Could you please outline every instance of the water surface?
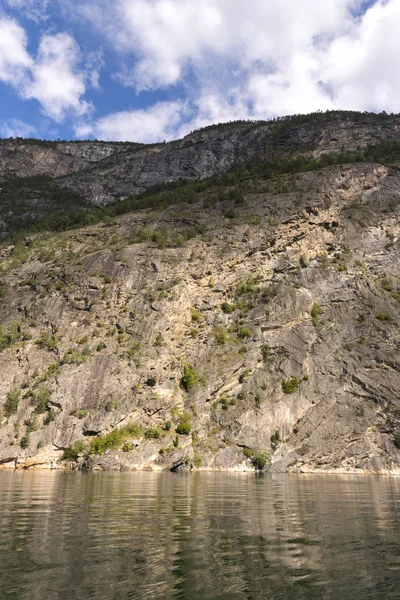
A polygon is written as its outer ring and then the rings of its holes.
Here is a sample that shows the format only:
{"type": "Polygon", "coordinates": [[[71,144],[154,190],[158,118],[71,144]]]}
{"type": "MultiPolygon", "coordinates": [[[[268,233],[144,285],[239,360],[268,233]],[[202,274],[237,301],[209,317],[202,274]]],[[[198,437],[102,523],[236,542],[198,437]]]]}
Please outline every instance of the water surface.
{"type": "Polygon", "coordinates": [[[238,600],[268,599],[275,600],[327,599],[337,600],[400,599],[400,479],[378,477],[269,475],[205,473],[185,474],[129,473],[0,472],[0,598],[7,600],[108,600],[177,598],[195,600],[215,599],[238,600]]]}

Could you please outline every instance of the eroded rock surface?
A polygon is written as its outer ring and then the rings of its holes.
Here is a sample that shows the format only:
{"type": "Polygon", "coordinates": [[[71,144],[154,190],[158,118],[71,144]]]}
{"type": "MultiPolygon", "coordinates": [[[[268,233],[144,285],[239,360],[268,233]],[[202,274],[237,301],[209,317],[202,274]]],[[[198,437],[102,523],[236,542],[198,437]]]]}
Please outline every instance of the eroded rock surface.
{"type": "MultiPolygon", "coordinates": [[[[219,200],[205,192],[196,204],[130,213],[110,222],[65,233],[31,236],[24,241],[19,255],[11,245],[1,247],[1,302],[0,403],[2,407],[0,468],[58,467],[63,464],[96,469],[253,469],[258,456],[271,471],[400,473],[400,353],[399,210],[400,173],[398,165],[354,164],[283,177],[267,184],[255,182],[245,193],[245,204],[219,200]],[[118,444],[96,453],[94,442],[133,423],[137,427],[118,444]],[[80,441],[72,461],[59,463],[64,451],[80,441]]],[[[154,172],[163,173],[167,150],[145,156],[147,166],[154,160],[154,172]]],[[[324,133],[325,147],[337,148],[344,140],[336,133],[324,133]]],[[[192,151],[201,168],[203,157],[182,143],[179,151],[188,161],[192,151]]],[[[345,131],[343,135],[367,144],[367,138],[345,131]]],[[[229,149],[221,144],[221,162],[229,155],[229,149]]],[[[256,126],[249,135],[261,135],[256,126]]]]}

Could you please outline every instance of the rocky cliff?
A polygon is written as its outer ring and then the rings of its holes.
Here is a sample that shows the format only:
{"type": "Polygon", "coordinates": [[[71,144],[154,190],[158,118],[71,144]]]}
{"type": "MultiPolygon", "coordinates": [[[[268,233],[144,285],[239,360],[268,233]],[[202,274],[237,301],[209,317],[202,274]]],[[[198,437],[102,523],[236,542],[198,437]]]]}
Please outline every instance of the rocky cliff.
{"type": "Polygon", "coordinates": [[[146,148],[96,143],[56,145],[42,163],[33,143],[25,146],[34,171],[20,147],[15,162],[6,157],[10,145],[22,142],[2,142],[3,177],[42,173],[57,178],[57,185],[79,188],[88,205],[98,202],[93,185],[110,199],[181,177],[198,180],[220,175],[239,162],[248,167],[232,182],[212,180],[187,201],[137,210],[71,231],[31,233],[0,246],[0,402],[2,406],[0,464],[4,468],[71,465],[107,469],[168,469],[187,468],[400,473],[400,342],[399,221],[400,161],[395,157],[377,162],[353,160],[299,173],[299,167],[263,179],[249,165],[267,164],[276,157],[351,152],[399,137],[397,117],[335,116],[268,124],[235,124],[197,132],[181,141],[146,148]],[[63,154],[61,172],[48,164],[63,154]]]}

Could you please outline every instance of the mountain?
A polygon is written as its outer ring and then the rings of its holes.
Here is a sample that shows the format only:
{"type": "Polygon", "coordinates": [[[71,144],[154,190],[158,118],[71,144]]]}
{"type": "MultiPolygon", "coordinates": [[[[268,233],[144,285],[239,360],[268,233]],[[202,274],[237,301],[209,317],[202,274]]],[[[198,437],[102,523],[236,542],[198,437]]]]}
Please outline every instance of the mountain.
{"type": "Polygon", "coordinates": [[[0,246],[0,401],[1,409],[0,468],[33,468],[57,466],[104,469],[163,469],[196,468],[289,471],[400,473],[400,298],[399,265],[400,120],[399,116],[332,112],[255,123],[239,122],[206,128],[179,141],[149,146],[106,142],[41,142],[34,140],[3,140],[0,144],[0,203],[4,242],[0,246]]]}

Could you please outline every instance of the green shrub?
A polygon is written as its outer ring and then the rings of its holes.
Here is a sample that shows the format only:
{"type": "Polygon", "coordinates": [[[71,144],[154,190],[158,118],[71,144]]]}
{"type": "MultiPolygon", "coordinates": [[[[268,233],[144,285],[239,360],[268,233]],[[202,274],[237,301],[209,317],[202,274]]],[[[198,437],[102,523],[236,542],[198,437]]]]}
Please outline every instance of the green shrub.
{"type": "Polygon", "coordinates": [[[256,290],[257,278],[253,276],[249,276],[245,282],[239,285],[236,289],[236,294],[235,292],[236,297],[240,297],[241,296],[255,291],[256,290]]]}
{"type": "Polygon", "coordinates": [[[28,434],[37,430],[38,428],[37,416],[35,415],[29,419],[24,420],[24,425],[26,426],[28,434]]]}
{"type": "Polygon", "coordinates": [[[36,345],[40,348],[49,350],[50,351],[56,349],[59,341],[55,334],[49,332],[45,332],[35,341],[36,345]]]}
{"type": "Polygon", "coordinates": [[[45,412],[49,409],[49,404],[51,396],[51,391],[48,387],[43,387],[35,394],[34,398],[34,402],[36,406],[36,411],[39,415],[45,412]]]}
{"type": "Polygon", "coordinates": [[[271,436],[270,440],[271,442],[272,447],[275,448],[277,447],[281,440],[280,431],[278,430],[276,430],[271,436]]]}
{"type": "Polygon", "coordinates": [[[7,329],[0,325],[0,352],[14,344],[16,342],[22,339],[22,334],[20,324],[16,321],[12,321],[9,325],[7,329]]]}
{"type": "Polygon", "coordinates": [[[255,451],[250,448],[245,447],[245,448],[242,449],[243,451],[244,456],[250,459],[251,459],[254,457],[255,453],[255,451]]]}
{"type": "Polygon", "coordinates": [[[262,357],[265,363],[268,360],[271,354],[271,350],[269,345],[266,343],[261,346],[261,351],[262,357]]]}
{"type": "Polygon", "coordinates": [[[192,322],[200,322],[201,318],[201,313],[195,309],[192,309],[191,312],[191,318],[192,322]]]}
{"type": "Polygon", "coordinates": [[[395,438],[394,443],[396,447],[396,448],[400,449],[400,434],[397,434],[395,438]]]}
{"type": "Polygon", "coordinates": [[[228,333],[225,327],[223,326],[216,328],[214,331],[214,336],[216,340],[219,345],[225,345],[229,338],[228,333]]]}
{"type": "Polygon", "coordinates": [[[314,303],[311,310],[311,316],[314,317],[312,318],[317,317],[323,313],[323,311],[319,303],[314,303]]]}
{"type": "Polygon", "coordinates": [[[21,438],[20,442],[20,446],[22,449],[26,449],[29,447],[30,443],[30,436],[28,432],[24,437],[21,438]]]}
{"type": "Polygon", "coordinates": [[[13,389],[8,392],[5,404],[4,405],[4,413],[6,417],[16,414],[18,406],[20,399],[20,391],[16,389],[13,389]]]}
{"type": "Polygon", "coordinates": [[[145,435],[146,439],[158,439],[160,438],[162,434],[161,430],[157,427],[153,427],[146,430],[145,435]]]}
{"type": "Polygon", "coordinates": [[[318,318],[322,313],[323,315],[323,310],[320,305],[319,303],[314,303],[312,306],[311,312],[312,322],[314,326],[317,326],[318,322],[318,318]]]}
{"type": "Polygon", "coordinates": [[[137,438],[141,436],[143,432],[142,428],[138,424],[132,423],[122,428],[116,429],[112,431],[108,434],[99,436],[93,440],[90,446],[90,450],[92,454],[101,454],[108,450],[116,449],[121,446],[124,441],[129,438],[137,438]]]}
{"type": "Polygon", "coordinates": [[[307,256],[303,254],[300,258],[300,261],[299,261],[301,268],[308,268],[309,266],[309,260],[307,256]]]}
{"type": "Polygon", "coordinates": [[[296,377],[292,377],[290,378],[282,381],[282,389],[285,394],[290,394],[295,392],[298,387],[300,383],[298,378],[296,377]]]}
{"type": "Polygon", "coordinates": [[[247,381],[249,377],[250,373],[250,372],[248,369],[241,373],[238,379],[239,383],[241,383],[241,384],[247,381]]]}
{"type": "Polygon", "coordinates": [[[160,347],[163,346],[164,341],[161,333],[158,333],[155,340],[155,345],[156,347],[160,347]]]}
{"type": "Polygon", "coordinates": [[[96,350],[98,352],[99,352],[105,349],[106,349],[106,344],[104,342],[101,342],[97,345],[96,350]]]}
{"type": "Polygon", "coordinates": [[[235,307],[227,302],[223,302],[221,306],[222,312],[225,314],[230,314],[234,312],[235,308],[235,307]]]}
{"type": "Polygon", "coordinates": [[[170,431],[172,426],[172,425],[171,421],[166,421],[163,427],[164,430],[166,431],[170,431]]]}
{"type": "Polygon", "coordinates": [[[136,343],[131,344],[130,348],[126,350],[125,355],[128,360],[137,359],[138,356],[141,349],[141,344],[138,342],[134,342],[136,343]]]}
{"type": "Polygon", "coordinates": [[[83,440],[75,441],[70,447],[64,449],[63,458],[61,459],[71,461],[76,461],[79,454],[85,453],[87,450],[87,446],[83,440]]]}
{"type": "Polygon", "coordinates": [[[265,453],[255,453],[252,458],[252,463],[255,469],[260,471],[264,469],[265,469],[266,466],[268,461],[268,455],[265,453]]]}
{"type": "Polygon", "coordinates": [[[376,316],[377,319],[381,321],[383,321],[390,322],[392,319],[391,315],[389,313],[379,312],[376,316]]]}
{"type": "Polygon", "coordinates": [[[50,408],[47,412],[46,418],[44,420],[44,425],[47,425],[53,421],[54,421],[57,413],[56,412],[53,408],[50,408]]]}
{"type": "Polygon", "coordinates": [[[248,338],[252,336],[252,332],[250,328],[246,326],[239,328],[238,333],[237,331],[237,336],[239,339],[243,339],[248,338]]]}
{"type": "Polygon", "coordinates": [[[229,407],[231,403],[230,402],[229,398],[225,396],[223,396],[219,399],[219,403],[220,403],[223,410],[228,410],[229,407]]]}
{"type": "Polygon", "coordinates": [[[191,364],[184,364],[184,371],[180,381],[180,387],[186,391],[186,392],[190,392],[191,389],[197,385],[199,381],[199,377],[194,368],[191,364]]]}
{"type": "Polygon", "coordinates": [[[87,361],[88,356],[82,353],[77,352],[70,348],[63,356],[61,362],[62,365],[78,365],[82,364],[87,361]]]}
{"type": "Polygon", "coordinates": [[[191,432],[191,424],[187,422],[182,422],[178,424],[176,428],[176,433],[180,434],[181,435],[189,435],[191,432]]]}
{"type": "Polygon", "coordinates": [[[195,450],[193,460],[193,466],[197,468],[200,468],[202,465],[202,458],[195,450]]]}
{"type": "Polygon", "coordinates": [[[83,419],[90,413],[88,412],[90,411],[77,408],[74,409],[70,411],[70,415],[75,417],[81,420],[82,419],[83,419]]]}

